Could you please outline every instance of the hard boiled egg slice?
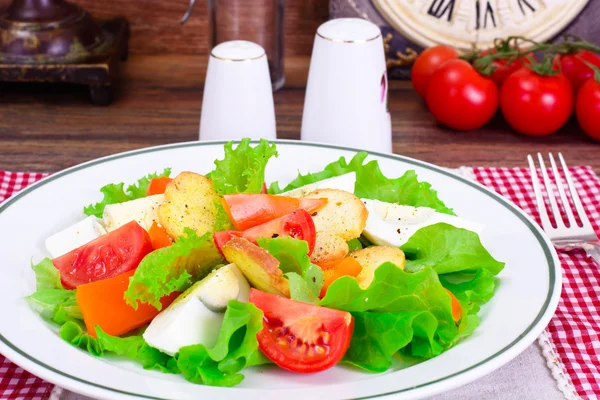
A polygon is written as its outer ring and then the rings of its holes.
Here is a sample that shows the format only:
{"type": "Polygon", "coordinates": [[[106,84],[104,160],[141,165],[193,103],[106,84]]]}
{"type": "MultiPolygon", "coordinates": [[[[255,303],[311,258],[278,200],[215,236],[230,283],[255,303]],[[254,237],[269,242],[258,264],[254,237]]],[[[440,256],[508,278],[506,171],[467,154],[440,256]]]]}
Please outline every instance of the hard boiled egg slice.
{"type": "Polygon", "coordinates": [[[146,230],[149,230],[153,222],[158,220],[158,207],[165,202],[165,198],[163,194],[159,194],[146,197],[121,203],[106,205],[104,211],[103,218],[104,226],[108,232],[112,231],[132,221],[137,221],[140,226],[146,230]]]}
{"type": "Polygon", "coordinates": [[[365,228],[363,233],[366,238],[376,245],[385,246],[399,247],[406,243],[410,237],[420,229],[427,226],[439,223],[446,223],[454,226],[458,228],[464,228],[479,233],[482,231],[482,225],[454,216],[437,212],[433,209],[426,207],[415,207],[388,203],[376,200],[361,199],[365,205],[369,213],[365,228]]]}
{"type": "Polygon", "coordinates": [[[281,193],[282,196],[295,197],[303,197],[312,192],[318,189],[339,189],[353,194],[356,180],[356,173],[353,172],[342,175],[326,179],[310,184],[301,187],[287,192],[281,193]]]}
{"type": "Polygon", "coordinates": [[[146,342],[151,346],[171,356],[178,352],[181,347],[197,344],[202,344],[209,348],[214,346],[218,338],[227,304],[231,300],[248,301],[250,286],[235,264],[230,264],[211,272],[207,277],[196,283],[180,296],[168,307],[153,319],[143,335],[146,342]]]}

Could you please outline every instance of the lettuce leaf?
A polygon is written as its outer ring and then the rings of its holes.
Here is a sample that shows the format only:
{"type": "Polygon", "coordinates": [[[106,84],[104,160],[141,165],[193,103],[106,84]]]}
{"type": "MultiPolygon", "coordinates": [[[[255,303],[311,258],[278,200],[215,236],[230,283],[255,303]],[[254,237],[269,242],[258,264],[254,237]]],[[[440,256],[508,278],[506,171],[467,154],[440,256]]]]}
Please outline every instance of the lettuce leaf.
{"type": "Polygon", "coordinates": [[[93,215],[99,218],[103,216],[104,209],[106,205],[120,203],[145,197],[149,183],[153,178],[170,176],[171,170],[170,168],[165,168],[162,173],[152,173],[139,179],[136,184],[130,185],[124,191],[124,183],[108,184],[102,187],[100,191],[103,195],[103,199],[101,202],[89,205],[84,208],[84,214],[89,216],[93,215]]]}
{"type": "Polygon", "coordinates": [[[275,182],[270,185],[268,192],[270,194],[278,194],[302,187],[306,185],[330,178],[343,175],[347,173],[358,171],[361,167],[368,154],[367,152],[359,152],[351,159],[350,163],[347,163],[345,158],[341,157],[336,161],[329,164],[321,171],[304,175],[299,172],[297,177],[282,189],[280,189],[278,182],[275,182]]]}
{"type": "Polygon", "coordinates": [[[347,242],[349,250],[349,252],[352,252],[358,250],[363,249],[363,243],[357,238],[355,239],[353,239],[347,242]]]}
{"type": "Polygon", "coordinates": [[[64,289],[61,282],[59,270],[53,264],[49,258],[44,258],[41,262],[32,266],[36,276],[36,291],[30,295],[26,297],[26,300],[41,313],[44,318],[59,324],[69,320],[83,319],[80,309],[76,301],[76,291],[64,289]]]}
{"type": "Polygon", "coordinates": [[[279,261],[279,267],[288,279],[291,299],[312,304],[317,304],[319,300],[319,295],[324,282],[324,275],[321,268],[311,263],[308,255],[309,249],[307,242],[289,237],[279,237],[274,239],[268,238],[261,238],[257,241],[260,247],[264,248],[279,261]]]}
{"type": "Polygon", "coordinates": [[[348,163],[344,157],[327,165],[324,170],[304,175],[300,174],[283,189],[281,189],[278,182],[274,182],[269,189],[269,193],[277,194],[291,190],[326,179],[352,172],[356,172],[356,180],[354,194],[358,197],[405,205],[430,207],[439,212],[454,215],[453,211],[444,204],[438,197],[436,191],[432,189],[429,183],[418,181],[415,171],[410,170],[400,177],[394,179],[388,178],[381,172],[378,162],[374,160],[363,164],[369,153],[359,152],[348,163]]]}
{"type": "Polygon", "coordinates": [[[223,386],[230,387],[239,384],[244,378],[240,371],[246,367],[269,362],[259,351],[256,335],[263,327],[263,313],[251,303],[243,303],[233,300],[228,303],[223,322],[216,344],[210,350],[201,344],[182,347],[175,356],[178,368],[186,379],[191,382],[214,386],[223,386]]]}
{"type": "Polygon", "coordinates": [[[407,259],[405,268],[409,271],[416,271],[427,266],[431,267],[439,274],[468,270],[487,269],[491,274],[496,275],[504,268],[504,264],[494,259],[481,243],[478,235],[471,231],[443,223],[439,223],[419,229],[401,248],[404,252],[407,259]]]}
{"type": "Polygon", "coordinates": [[[356,279],[348,276],[340,278],[333,282],[328,289],[325,297],[321,300],[320,305],[327,307],[353,312],[360,312],[373,311],[385,313],[428,311],[437,319],[437,326],[433,340],[429,343],[421,341],[413,345],[412,349],[413,355],[424,357],[433,357],[454,344],[459,339],[459,330],[452,317],[451,304],[451,299],[440,282],[437,274],[431,267],[426,267],[419,271],[412,273],[406,272],[391,263],[385,263],[376,269],[374,279],[368,288],[364,289],[360,288],[356,279]]]}
{"type": "Polygon", "coordinates": [[[208,232],[200,237],[192,229],[186,229],[186,235],[181,237],[170,246],[155,250],[143,258],[130,281],[128,288],[124,295],[125,301],[136,310],[138,301],[150,304],[159,310],[163,309],[160,298],[176,291],[184,291],[194,282],[204,277],[216,266],[224,262],[224,260],[214,244],[212,237],[212,233],[208,232]]]}
{"type": "Polygon", "coordinates": [[[273,156],[277,157],[276,145],[262,138],[257,146],[251,147],[249,137],[241,140],[235,149],[233,149],[233,141],[225,144],[224,149],[225,155],[223,160],[215,160],[216,169],[208,174],[212,180],[215,191],[220,195],[240,193],[260,193],[264,182],[265,169],[268,161],[273,156]]]}
{"type": "Polygon", "coordinates": [[[392,364],[391,358],[394,354],[414,341],[428,342],[431,347],[435,346],[434,337],[438,322],[434,315],[428,311],[407,311],[405,312],[390,312],[386,313],[366,312],[352,312],[355,324],[350,346],[345,355],[343,361],[362,368],[372,372],[385,372],[392,364]]]}
{"type": "Polygon", "coordinates": [[[72,345],[80,348],[95,356],[100,357],[109,352],[124,356],[142,365],[144,369],[157,369],[164,373],[178,373],[177,363],[174,358],[163,353],[158,350],[151,347],[147,344],[141,335],[136,335],[123,338],[107,334],[98,326],[94,327],[96,328],[97,339],[84,332],[82,328],[79,324],[69,321],[62,325],[59,333],[61,338],[72,345]]]}
{"type": "Polygon", "coordinates": [[[80,324],[70,321],[63,324],[60,330],[60,337],[67,342],[86,351],[95,356],[102,357],[108,352],[123,356],[140,364],[145,369],[154,369],[166,373],[181,373],[189,382],[217,386],[235,386],[243,380],[243,375],[238,372],[249,366],[264,364],[270,362],[259,350],[256,335],[263,327],[263,313],[251,303],[242,303],[232,299],[228,305],[218,339],[214,347],[208,349],[201,344],[182,347],[174,358],[148,345],[141,335],[122,337],[111,336],[102,331],[100,327],[96,326],[97,339],[84,332],[80,324]]]}

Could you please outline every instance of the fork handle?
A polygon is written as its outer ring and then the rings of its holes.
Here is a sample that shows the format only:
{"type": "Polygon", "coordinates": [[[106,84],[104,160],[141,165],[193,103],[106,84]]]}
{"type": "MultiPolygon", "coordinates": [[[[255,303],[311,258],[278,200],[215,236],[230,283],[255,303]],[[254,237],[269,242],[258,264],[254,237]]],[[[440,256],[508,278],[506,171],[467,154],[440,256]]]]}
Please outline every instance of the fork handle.
{"type": "Polygon", "coordinates": [[[600,243],[590,243],[583,247],[589,257],[591,257],[600,267],[600,243]]]}

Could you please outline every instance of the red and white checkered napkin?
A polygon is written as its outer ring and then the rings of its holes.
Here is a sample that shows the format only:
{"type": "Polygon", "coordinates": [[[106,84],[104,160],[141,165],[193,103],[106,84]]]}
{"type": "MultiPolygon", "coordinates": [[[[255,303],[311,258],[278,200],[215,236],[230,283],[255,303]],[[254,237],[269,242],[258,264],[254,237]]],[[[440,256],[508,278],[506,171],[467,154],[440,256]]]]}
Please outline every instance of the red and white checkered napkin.
{"type": "MultiPolygon", "coordinates": [[[[553,374],[559,381],[559,387],[568,398],[600,398],[600,269],[582,250],[568,253],[559,253],[563,271],[563,289],[556,313],[547,327],[547,331],[550,357],[557,359],[548,360],[553,367],[553,374]]],[[[529,172],[524,168],[474,168],[475,177],[481,183],[508,198],[540,222],[529,172]]],[[[575,184],[587,214],[593,225],[596,233],[600,234],[600,180],[590,167],[579,167],[571,169],[575,184]]]]}
{"type": "MultiPolygon", "coordinates": [[[[547,329],[551,356],[556,358],[551,362],[555,374],[563,391],[570,397],[600,398],[600,375],[598,364],[600,357],[600,269],[582,252],[559,253],[563,269],[563,290],[556,314],[551,321],[547,329]]],[[[536,206],[528,170],[523,168],[473,168],[475,179],[511,200],[539,221],[539,216],[536,206]]],[[[0,399],[46,400],[54,386],[30,374],[0,356],[0,399]]],[[[596,231],[600,234],[600,180],[590,167],[579,167],[570,169],[584,206],[596,231]]],[[[38,173],[16,173],[0,171],[0,202],[46,175],[38,173]]]]}

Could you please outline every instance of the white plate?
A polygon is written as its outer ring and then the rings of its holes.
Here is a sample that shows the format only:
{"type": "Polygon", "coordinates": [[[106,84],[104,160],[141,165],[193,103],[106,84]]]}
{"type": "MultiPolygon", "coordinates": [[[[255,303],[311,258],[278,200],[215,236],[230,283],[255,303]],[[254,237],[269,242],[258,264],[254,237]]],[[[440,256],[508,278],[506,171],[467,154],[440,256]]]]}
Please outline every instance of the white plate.
{"type": "MultiPolygon", "coordinates": [[[[128,361],[94,357],[62,341],[55,330],[31,310],[23,297],[34,291],[34,276],[29,267],[31,258],[38,261],[46,255],[43,246],[44,238],[81,219],[83,206],[100,200],[99,187],[110,182],[133,182],[143,175],[170,166],[175,174],[187,170],[207,173],[213,168],[213,160],[223,156],[223,142],[194,142],[144,149],[98,159],[55,174],[28,188],[0,206],[0,255],[0,302],[3,306],[3,316],[0,320],[0,352],[17,364],[38,376],[65,388],[94,397],[110,399],[260,399],[276,397],[288,400],[312,398],[363,398],[393,395],[397,398],[413,398],[431,395],[460,386],[492,372],[515,357],[534,341],[548,323],[556,308],[561,288],[560,264],[552,246],[534,222],[511,203],[481,186],[433,165],[402,156],[374,153],[369,158],[378,160],[386,176],[397,176],[409,169],[416,169],[420,179],[431,183],[441,197],[459,216],[482,223],[486,228],[482,236],[483,243],[496,258],[506,262],[495,297],[481,310],[482,323],[473,335],[438,357],[403,370],[372,374],[340,365],[320,374],[300,375],[272,367],[245,369],[246,379],[236,389],[218,388],[191,384],[179,376],[147,371],[128,361]]],[[[352,157],[356,151],[347,148],[293,141],[278,141],[279,158],[271,161],[267,171],[267,181],[280,180],[285,183],[294,178],[297,171],[317,171],[341,156],[352,157]]]]}

